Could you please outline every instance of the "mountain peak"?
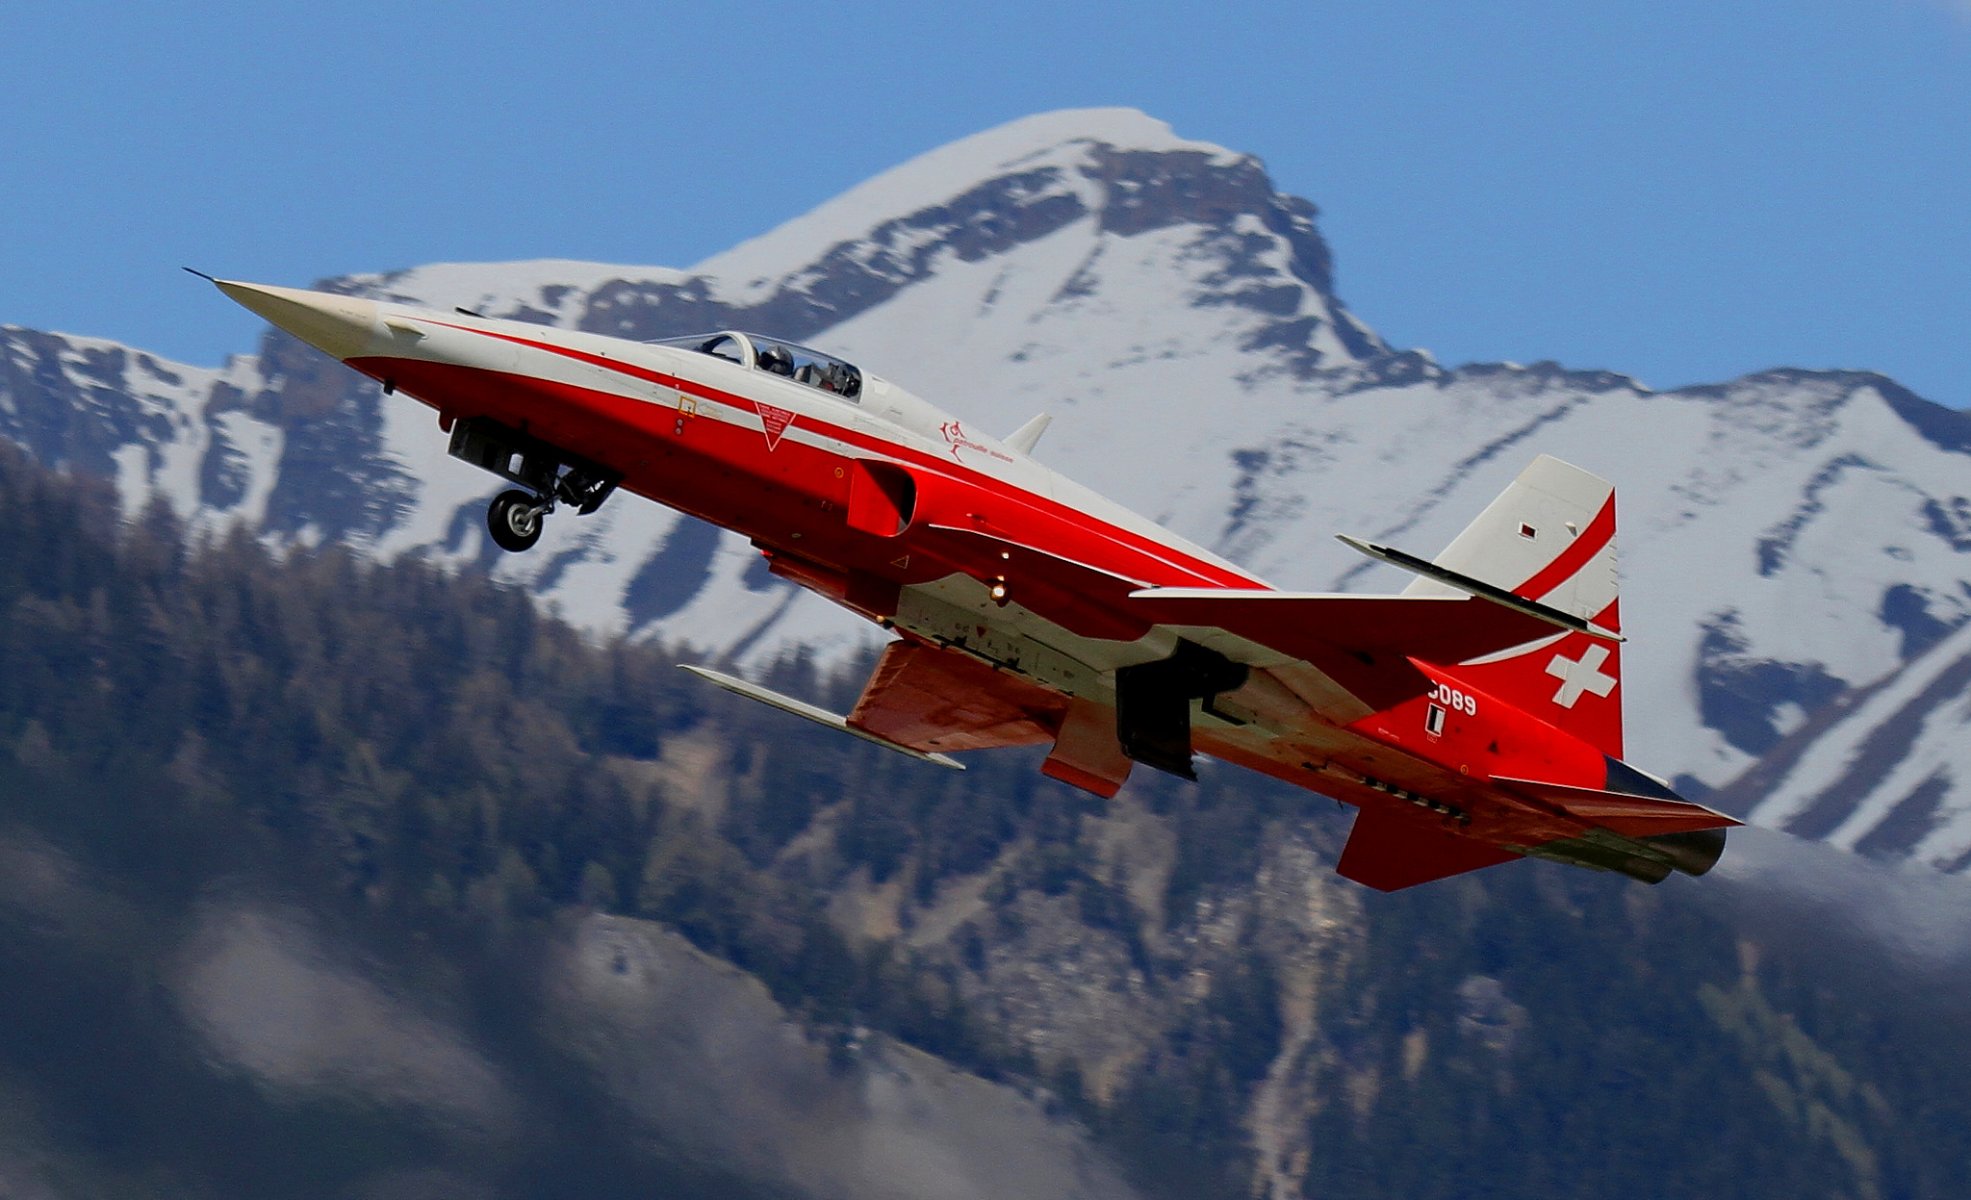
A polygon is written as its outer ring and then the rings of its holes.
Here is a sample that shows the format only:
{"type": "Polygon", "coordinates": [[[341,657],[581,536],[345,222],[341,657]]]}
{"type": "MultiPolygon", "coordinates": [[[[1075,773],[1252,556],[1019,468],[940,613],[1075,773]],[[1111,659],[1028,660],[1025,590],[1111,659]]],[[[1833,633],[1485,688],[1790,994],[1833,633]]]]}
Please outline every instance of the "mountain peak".
{"type": "Polygon", "coordinates": [[[1130,107],[1098,107],[1055,110],[1022,117],[962,138],[901,165],[898,172],[932,160],[973,163],[985,169],[1015,166],[1024,157],[1078,144],[1108,146],[1116,149],[1158,152],[1194,151],[1234,161],[1247,157],[1215,144],[1178,137],[1169,124],[1130,107]]]}
{"type": "MultiPolygon", "coordinates": [[[[791,263],[811,261],[833,246],[860,239],[882,222],[946,205],[984,181],[1052,170],[1071,188],[1079,181],[1080,168],[1094,167],[1101,153],[1192,154],[1210,166],[1231,167],[1254,162],[1250,157],[1211,143],[1180,139],[1167,124],[1134,109],[1117,107],[1060,110],[1021,118],[933,149],[878,175],[805,214],[695,265],[690,271],[740,284],[765,280],[791,263]]],[[[1089,209],[1099,207],[1102,199],[1091,186],[1080,198],[1089,209]]]]}

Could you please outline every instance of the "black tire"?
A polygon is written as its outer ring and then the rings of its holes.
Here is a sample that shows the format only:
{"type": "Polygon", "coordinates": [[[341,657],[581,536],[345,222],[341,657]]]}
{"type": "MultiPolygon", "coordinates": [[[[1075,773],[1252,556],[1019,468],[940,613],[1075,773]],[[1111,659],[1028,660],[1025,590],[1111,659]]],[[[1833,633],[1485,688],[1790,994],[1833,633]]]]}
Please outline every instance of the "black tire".
{"type": "Polygon", "coordinates": [[[492,500],[487,513],[487,523],[492,540],[503,550],[516,553],[528,550],[540,540],[544,525],[537,498],[526,492],[515,489],[502,492],[492,500]]]}

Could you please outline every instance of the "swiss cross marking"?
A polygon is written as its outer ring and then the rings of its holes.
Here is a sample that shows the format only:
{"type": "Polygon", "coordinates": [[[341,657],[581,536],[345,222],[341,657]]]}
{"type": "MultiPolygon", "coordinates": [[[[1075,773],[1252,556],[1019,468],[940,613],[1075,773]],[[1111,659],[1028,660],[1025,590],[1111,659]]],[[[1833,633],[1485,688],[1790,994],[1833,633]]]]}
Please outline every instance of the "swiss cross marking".
{"type": "Polygon", "coordinates": [[[796,414],[790,410],[755,401],[755,406],[763,422],[763,431],[770,452],[776,448],[779,441],[786,430],[793,422],[796,414]]]}
{"type": "Polygon", "coordinates": [[[1554,703],[1569,709],[1573,708],[1584,692],[1591,692],[1598,697],[1607,697],[1618,683],[1616,677],[1602,672],[1600,668],[1609,657],[1609,650],[1603,645],[1593,644],[1586,649],[1578,661],[1557,653],[1546,667],[1546,673],[1562,681],[1554,697],[1554,703]]]}

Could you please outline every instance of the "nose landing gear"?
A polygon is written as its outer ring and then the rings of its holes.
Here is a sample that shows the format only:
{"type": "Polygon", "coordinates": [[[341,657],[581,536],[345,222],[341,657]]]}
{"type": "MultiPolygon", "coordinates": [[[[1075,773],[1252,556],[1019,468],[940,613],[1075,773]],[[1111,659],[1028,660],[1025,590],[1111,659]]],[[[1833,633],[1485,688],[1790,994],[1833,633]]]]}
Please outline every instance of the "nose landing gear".
{"type": "Polygon", "coordinates": [[[527,434],[484,418],[460,419],[453,427],[449,453],[522,486],[496,495],[487,511],[487,525],[494,543],[507,552],[523,552],[540,540],[545,516],[562,503],[585,515],[594,512],[616,487],[622,475],[527,434]]]}
{"type": "Polygon", "coordinates": [[[549,505],[525,491],[510,489],[500,493],[491,501],[487,514],[487,523],[492,540],[503,550],[510,552],[523,552],[535,545],[541,537],[549,505]]]}

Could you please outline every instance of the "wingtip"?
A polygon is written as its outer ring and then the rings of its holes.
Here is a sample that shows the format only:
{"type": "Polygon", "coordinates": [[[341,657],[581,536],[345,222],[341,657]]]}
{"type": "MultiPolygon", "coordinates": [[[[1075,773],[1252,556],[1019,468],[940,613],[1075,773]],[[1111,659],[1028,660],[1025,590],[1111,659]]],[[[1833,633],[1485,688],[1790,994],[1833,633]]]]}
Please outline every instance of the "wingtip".
{"type": "Polygon", "coordinates": [[[707,667],[689,663],[677,663],[679,668],[738,695],[770,706],[916,759],[954,770],[966,770],[965,765],[946,755],[905,745],[849,724],[845,717],[745,680],[707,667]]]}
{"type": "Polygon", "coordinates": [[[183,266],[183,270],[197,277],[218,285],[219,280],[215,277],[197,269],[189,266],[183,266]]]}

